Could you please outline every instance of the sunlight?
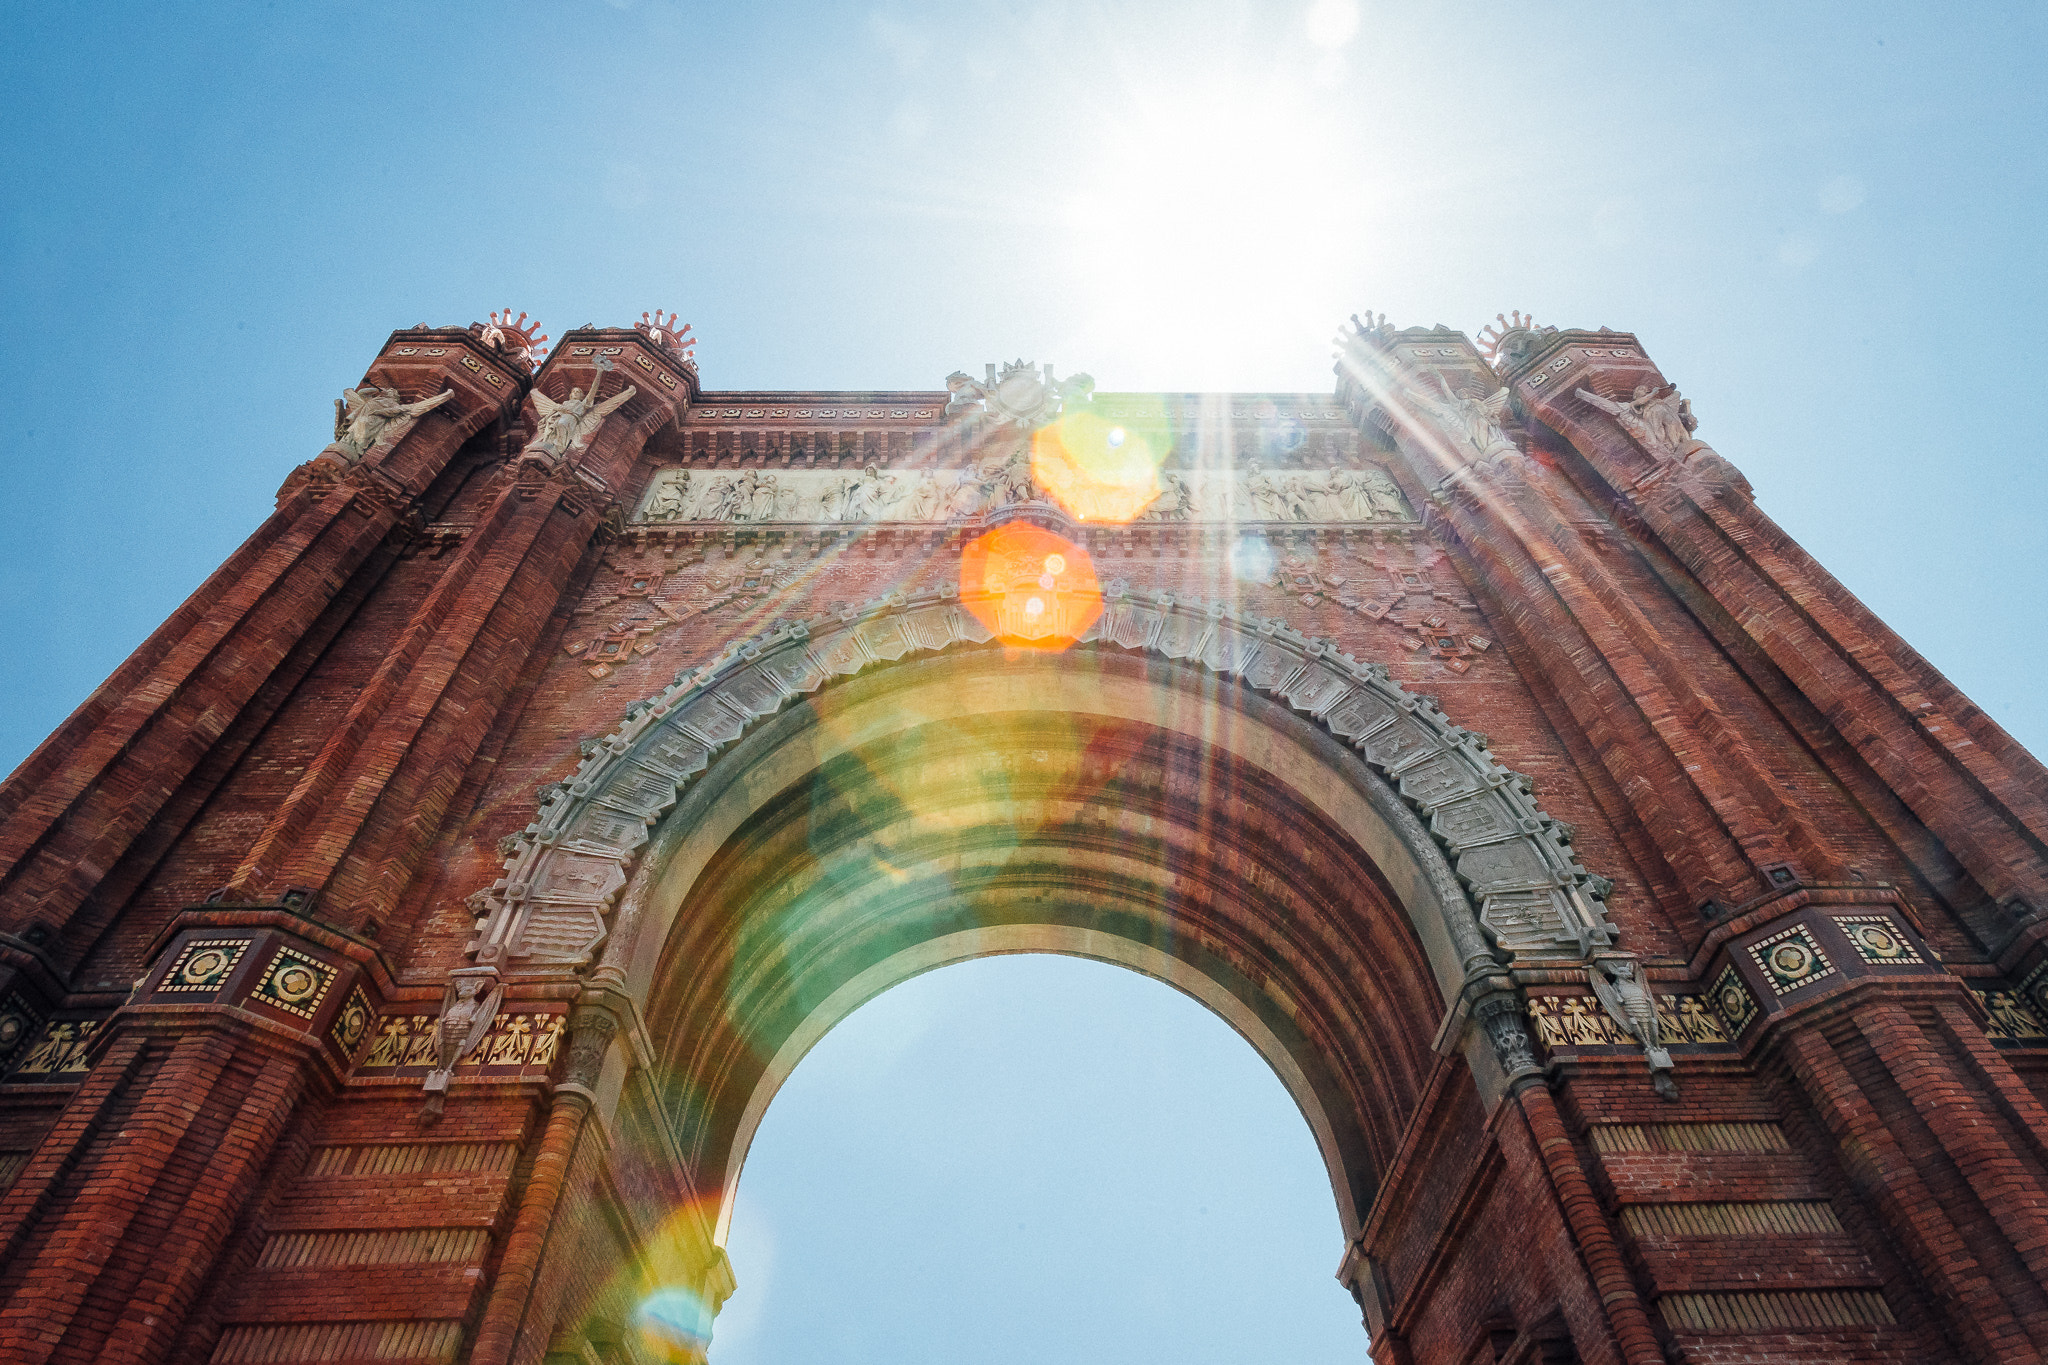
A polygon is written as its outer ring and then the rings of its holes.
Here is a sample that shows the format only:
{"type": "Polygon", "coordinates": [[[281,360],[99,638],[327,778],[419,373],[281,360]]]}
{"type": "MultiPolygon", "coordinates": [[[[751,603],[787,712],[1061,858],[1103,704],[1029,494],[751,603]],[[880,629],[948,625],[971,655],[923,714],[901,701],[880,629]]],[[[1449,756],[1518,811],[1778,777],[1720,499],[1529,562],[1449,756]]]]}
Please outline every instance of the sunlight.
{"type": "Polygon", "coordinates": [[[1217,352],[1291,343],[1299,331],[1328,312],[1335,283],[1355,276],[1366,253],[1360,168],[1344,151],[1340,120],[1316,98],[1310,69],[1277,71],[1262,78],[1182,79],[1170,88],[1137,93],[1082,169],[1063,206],[1072,266],[1098,330],[1166,357],[1197,382],[1206,377],[1217,352]]]}

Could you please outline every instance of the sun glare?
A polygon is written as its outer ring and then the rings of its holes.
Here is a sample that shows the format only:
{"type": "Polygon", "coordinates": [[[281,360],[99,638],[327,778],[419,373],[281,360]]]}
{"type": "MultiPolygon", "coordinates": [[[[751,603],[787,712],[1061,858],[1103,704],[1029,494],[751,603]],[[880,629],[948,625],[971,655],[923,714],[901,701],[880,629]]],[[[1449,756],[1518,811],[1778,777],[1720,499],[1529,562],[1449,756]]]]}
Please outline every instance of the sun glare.
{"type": "Polygon", "coordinates": [[[1168,91],[1133,99],[1121,120],[1112,120],[1093,161],[1085,159],[1063,209],[1075,277],[1084,283],[1096,330],[1173,361],[1195,382],[1209,381],[1219,354],[1233,358],[1322,323],[1334,283],[1356,274],[1365,251],[1361,170],[1344,152],[1336,118],[1320,108],[1312,77],[1314,58],[1303,54],[1309,67],[1260,79],[1186,80],[1168,91]]]}

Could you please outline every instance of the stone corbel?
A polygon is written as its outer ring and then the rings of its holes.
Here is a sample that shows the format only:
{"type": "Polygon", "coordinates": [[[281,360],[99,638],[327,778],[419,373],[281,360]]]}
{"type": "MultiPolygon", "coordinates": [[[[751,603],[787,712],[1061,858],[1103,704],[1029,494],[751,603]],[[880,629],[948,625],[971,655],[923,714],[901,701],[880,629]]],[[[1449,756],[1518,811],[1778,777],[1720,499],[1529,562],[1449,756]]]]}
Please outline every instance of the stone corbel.
{"type": "Polygon", "coordinates": [[[1541,1077],[1541,1070],[1535,1058],[1533,1046],[1522,1020],[1523,1006],[1518,993],[1510,990],[1492,994],[1478,1001],[1472,1012],[1486,1033],[1511,1090],[1521,1079],[1541,1077]]]}

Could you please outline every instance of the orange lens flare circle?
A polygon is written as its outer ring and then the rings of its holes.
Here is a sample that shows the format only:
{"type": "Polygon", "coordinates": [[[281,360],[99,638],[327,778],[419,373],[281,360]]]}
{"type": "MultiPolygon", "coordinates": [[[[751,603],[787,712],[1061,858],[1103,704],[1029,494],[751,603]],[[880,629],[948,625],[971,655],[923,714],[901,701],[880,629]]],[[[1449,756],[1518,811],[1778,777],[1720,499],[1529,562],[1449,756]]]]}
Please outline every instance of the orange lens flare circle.
{"type": "Polygon", "coordinates": [[[1056,652],[1074,645],[1103,613],[1100,584],[1087,551],[1057,533],[1019,521],[990,530],[966,545],[961,554],[960,585],[962,604],[1007,646],[1056,652]]]}
{"type": "Polygon", "coordinates": [[[1119,524],[1135,520],[1161,495],[1158,470],[1164,456],[1144,434],[1085,410],[1072,411],[1032,436],[1032,471],[1036,481],[1070,516],[1086,521],[1119,524]]]}

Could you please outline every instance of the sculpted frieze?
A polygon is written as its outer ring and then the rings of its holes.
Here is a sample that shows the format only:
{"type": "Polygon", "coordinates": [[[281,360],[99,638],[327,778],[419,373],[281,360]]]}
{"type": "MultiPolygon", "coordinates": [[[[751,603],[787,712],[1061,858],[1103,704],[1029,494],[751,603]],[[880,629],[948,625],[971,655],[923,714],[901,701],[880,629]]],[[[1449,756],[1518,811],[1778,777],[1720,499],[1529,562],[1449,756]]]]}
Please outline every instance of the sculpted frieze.
{"type": "MultiPolygon", "coordinates": [[[[793,468],[720,470],[673,468],[658,471],[648,485],[633,519],[636,523],[796,523],[888,522],[941,523],[965,520],[1018,504],[1050,501],[1033,477],[1028,456],[1021,449],[1003,457],[957,468],[894,469],[872,464],[860,469],[793,468]]],[[[1138,519],[1149,522],[1220,522],[1337,523],[1414,521],[1413,513],[1390,475],[1374,465],[1269,471],[1249,461],[1237,469],[1166,469],[1159,472],[1157,493],[1138,519]]]]}

